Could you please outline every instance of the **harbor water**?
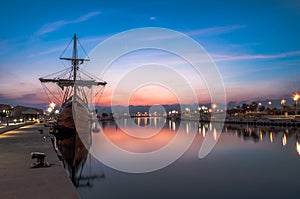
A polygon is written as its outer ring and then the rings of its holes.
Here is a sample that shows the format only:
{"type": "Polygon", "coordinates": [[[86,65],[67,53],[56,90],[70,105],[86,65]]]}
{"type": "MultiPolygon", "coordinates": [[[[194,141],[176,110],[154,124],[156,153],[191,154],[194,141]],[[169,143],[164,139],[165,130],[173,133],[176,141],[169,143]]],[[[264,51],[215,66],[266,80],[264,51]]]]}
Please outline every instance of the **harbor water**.
{"type": "MultiPolygon", "coordinates": [[[[77,188],[82,198],[120,198],[124,199],[145,198],[243,198],[299,198],[300,168],[300,144],[299,129],[295,128],[249,126],[245,125],[225,125],[222,132],[214,132],[214,124],[185,121],[174,121],[163,118],[134,118],[133,124],[127,118],[116,121],[101,122],[101,130],[97,133],[93,133],[93,150],[102,145],[101,134],[105,135],[111,142],[122,149],[136,153],[145,153],[159,149],[170,142],[177,133],[183,135],[183,139],[188,136],[195,135],[193,142],[181,157],[168,166],[156,171],[145,173],[129,173],[116,170],[107,166],[91,155],[87,159],[81,173],[82,176],[90,176],[78,180],[77,188]],[[201,160],[198,156],[199,150],[205,137],[210,135],[216,140],[220,133],[220,138],[211,152],[201,160]],[[123,131],[136,131],[143,133],[160,128],[160,132],[150,138],[136,139],[123,131]],[[92,176],[102,176],[93,178],[92,176]]],[[[112,159],[117,157],[112,154],[108,154],[112,159]]]]}

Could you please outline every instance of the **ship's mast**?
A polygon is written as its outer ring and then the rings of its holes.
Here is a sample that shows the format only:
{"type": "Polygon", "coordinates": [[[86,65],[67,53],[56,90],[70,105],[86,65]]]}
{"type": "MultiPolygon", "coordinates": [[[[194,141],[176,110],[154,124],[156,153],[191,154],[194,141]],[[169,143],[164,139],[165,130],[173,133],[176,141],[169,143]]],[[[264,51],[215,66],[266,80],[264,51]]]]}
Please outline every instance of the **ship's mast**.
{"type": "MultiPolygon", "coordinates": [[[[77,39],[76,34],[74,34],[73,41],[73,45],[72,60],[71,59],[73,70],[73,79],[75,83],[76,80],[77,73],[78,67],[78,63],[77,58],[78,54],[77,49],[77,39]]],[[[74,100],[77,96],[77,94],[76,87],[73,87],[74,91],[73,89],[73,98],[74,100]]]]}
{"type": "Polygon", "coordinates": [[[77,56],[78,58],[77,45],[77,39],[76,34],[74,34],[73,41],[73,48],[72,57],[73,73],[73,78],[75,82],[78,68],[78,63],[77,56]]]}

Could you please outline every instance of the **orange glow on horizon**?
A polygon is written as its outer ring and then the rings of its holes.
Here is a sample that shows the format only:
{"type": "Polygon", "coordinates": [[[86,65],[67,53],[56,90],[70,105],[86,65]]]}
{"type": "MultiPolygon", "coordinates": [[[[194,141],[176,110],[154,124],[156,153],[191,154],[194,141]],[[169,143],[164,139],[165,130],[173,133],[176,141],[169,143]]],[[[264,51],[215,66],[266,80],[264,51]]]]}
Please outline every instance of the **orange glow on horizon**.
{"type": "Polygon", "coordinates": [[[113,88],[110,87],[105,90],[102,95],[95,100],[96,106],[127,106],[131,105],[135,106],[152,105],[162,105],[185,104],[189,104],[200,103],[204,104],[207,103],[211,103],[211,100],[209,94],[206,90],[202,91],[203,90],[195,92],[197,95],[197,101],[196,103],[193,97],[193,94],[189,93],[180,93],[182,96],[178,96],[165,87],[158,85],[147,85],[139,88],[129,95],[128,95],[128,91],[124,91],[124,93],[113,93],[113,88]],[[125,96],[131,96],[127,100],[125,96]],[[113,95],[114,97],[113,101],[112,99],[113,95]]]}
{"type": "Polygon", "coordinates": [[[144,105],[163,104],[178,104],[179,102],[176,96],[167,89],[163,87],[159,86],[155,86],[151,85],[153,86],[146,86],[139,89],[134,93],[131,96],[129,100],[129,105],[144,105]]]}
{"type": "MultiPolygon", "coordinates": [[[[105,136],[113,143],[119,147],[125,150],[131,151],[132,152],[143,153],[157,150],[163,147],[169,143],[175,138],[176,134],[167,129],[163,129],[153,136],[149,138],[137,138],[129,135],[124,132],[120,129],[117,129],[108,127],[108,128],[103,129],[104,131],[105,136]]],[[[142,135],[143,131],[141,128],[140,132],[142,135]]],[[[144,130],[147,131],[147,129],[144,130]]]]}

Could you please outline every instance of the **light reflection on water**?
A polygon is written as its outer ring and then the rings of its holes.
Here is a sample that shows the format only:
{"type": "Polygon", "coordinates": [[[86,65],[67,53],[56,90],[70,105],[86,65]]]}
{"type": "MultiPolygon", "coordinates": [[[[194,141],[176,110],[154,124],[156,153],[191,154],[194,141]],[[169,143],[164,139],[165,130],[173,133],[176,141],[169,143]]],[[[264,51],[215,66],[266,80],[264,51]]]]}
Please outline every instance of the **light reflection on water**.
{"type": "MultiPolygon", "coordinates": [[[[203,159],[199,159],[197,155],[203,140],[206,136],[212,136],[215,140],[220,133],[215,130],[213,124],[203,124],[196,122],[181,121],[181,123],[161,118],[135,118],[133,125],[125,119],[118,121],[121,127],[129,131],[133,129],[138,130],[142,133],[159,126],[164,125],[163,129],[158,134],[146,139],[138,139],[126,134],[113,122],[101,122],[103,132],[114,144],[129,151],[142,153],[157,150],[172,141],[176,133],[190,134],[197,133],[194,142],[181,158],[169,166],[161,170],[144,174],[131,174],[113,170],[94,159],[85,167],[93,169],[84,172],[102,172],[106,175],[104,179],[94,179],[91,187],[79,187],[78,190],[83,198],[183,198],[264,198],[298,198],[298,185],[300,181],[300,144],[299,129],[276,127],[260,127],[236,125],[226,125],[217,144],[210,154],[203,159]]],[[[102,141],[97,139],[98,134],[93,134],[93,141],[100,145],[102,141]]]]}

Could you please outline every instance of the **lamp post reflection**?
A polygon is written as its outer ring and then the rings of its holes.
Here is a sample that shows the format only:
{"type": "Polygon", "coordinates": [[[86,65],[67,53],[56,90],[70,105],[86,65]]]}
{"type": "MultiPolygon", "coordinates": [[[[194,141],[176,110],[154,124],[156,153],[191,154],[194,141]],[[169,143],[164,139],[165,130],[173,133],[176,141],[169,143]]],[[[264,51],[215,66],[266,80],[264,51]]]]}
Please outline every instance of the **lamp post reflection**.
{"type": "Polygon", "coordinates": [[[176,125],[175,121],[172,121],[172,130],[175,131],[176,131],[176,125]]]}
{"type": "Polygon", "coordinates": [[[259,132],[260,141],[262,141],[263,138],[262,131],[261,129],[259,132]]]}
{"type": "Polygon", "coordinates": [[[270,139],[270,142],[273,143],[273,133],[271,131],[269,135],[270,139]]]}
{"type": "Polygon", "coordinates": [[[218,137],[218,134],[215,127],[213,130],[213,137],[215,141],[216,141],[218,137]]]}
{"type": "Polygon", "coordinates": [[[282,145],[285,146],[286,146],[287,142],[287,138],[285,133],[284,132],[282,139],[282,145]]]}
{"type": "Polygon", "coordinates": [[[189,134],[190,130],[191,127],[189,122],[187,122],[186,125],[186,133],[189,134]]]}
{"type": "Polygon", "coordinates": [[[296,145],[296,150],[298,154],[299,156],[300,154],[300,145],[297,140],[296,145]]]}
{"type": "Polygon", "coordinates": [[[204,125],[202,128],[202,134],[204,138],[206,135],[206,131],[204,125]]]}

